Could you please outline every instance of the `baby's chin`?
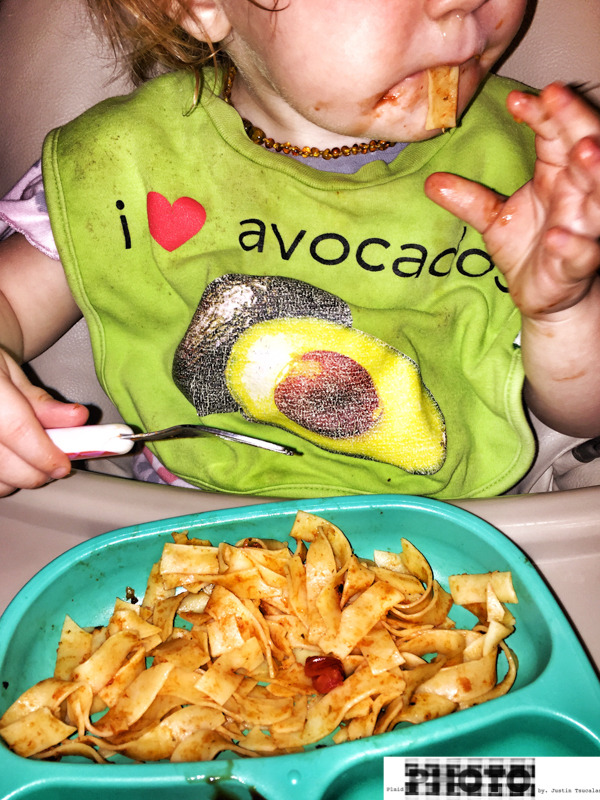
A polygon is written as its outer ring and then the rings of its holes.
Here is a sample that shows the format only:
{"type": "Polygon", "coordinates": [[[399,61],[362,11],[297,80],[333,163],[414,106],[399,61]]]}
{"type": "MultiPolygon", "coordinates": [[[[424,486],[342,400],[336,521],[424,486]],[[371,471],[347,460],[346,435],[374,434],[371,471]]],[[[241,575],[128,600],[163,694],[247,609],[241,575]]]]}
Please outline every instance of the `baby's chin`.
{"type": "MultiPolygon", "coordinates": [[[[367,118],[363,120],[361,135],[365,138],[382,139],[399,142],[415,142],[427,140],[438,136],[458,125],[460,118],[468,107],[485,76],[484,71],[476,59],[470,59],[455,72],[451,108],[442,106],[438,111],[441,115],[438,124],[431,124],[436,118],[431,105],[432,101],[427,71],[416,74],[403,82],[375,103],[367,118]]],[[[451,93],[446,91],[447,87],[440,85],[437,94],[443,96],[451,93]]],[[[448,70],[458,69],[442,67],[440,72],[448,74],[448,70]]]]}
{"type": "Polygon", "coordinates": [[[418,120],[410,119],[399,120],[395,123],[381,124],[366,127],[356,133],[356,141],[384,140],[396,143],[398,142],[407,143],[425,141],[442,135],[448,128],[426,129],[427,110],[425,108],[418,120]]]}
{"type": "Polygon", "coordinates": [[[378,140],[406,143],[424,141],[439,136],[456,125],[471,101],[482,79],[477,65],[474,61],[461,66],[458,87],[458,101],[455,108],[455,121],[438,127],[430,125],[430,103],[427,74],[425,70],[408,78],[381,97],[370,98],[359,106],[344,106],[330,110],[329,114],[315,116],[311,121],[321,129],[321,148],[378,140]]]}

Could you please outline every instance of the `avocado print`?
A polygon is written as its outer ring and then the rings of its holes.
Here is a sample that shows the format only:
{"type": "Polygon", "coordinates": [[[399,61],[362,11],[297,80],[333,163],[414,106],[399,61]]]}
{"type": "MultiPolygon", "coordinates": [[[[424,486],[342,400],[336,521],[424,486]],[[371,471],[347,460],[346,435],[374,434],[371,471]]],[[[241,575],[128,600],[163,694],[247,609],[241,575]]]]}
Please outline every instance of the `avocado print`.
{"type": "Polygon", "coordinates": [[[216,279],[207,286],[185,335],[176,351],[173,364],[173,377],[176,385],[194,406],[199,416],[240,410],[239,405],[231,396],[224,378],[225,369],[232,347],[243,332],[258,322],[284,317],[316,317],[348,327],[352,325],[352,314],[347,304],[337,296],[299,280],[277,276],[258,276],[235,274],[228,274],[216,279]]]}
{"type": "Polygon", "coordinates": [[[437,472],[445,460],[445,428],[443,416],[431,394],[422,382],[419,368],[410,358],[370,334],[323,319],[295,317],[274,319],[258,322],[243,332],[232,345],[225,371],[225,380],[230,394],[246,416],[259,422],[281,427],[329,451],[370,459],[396,466],[410,473],[425,474],[437,472]]]}

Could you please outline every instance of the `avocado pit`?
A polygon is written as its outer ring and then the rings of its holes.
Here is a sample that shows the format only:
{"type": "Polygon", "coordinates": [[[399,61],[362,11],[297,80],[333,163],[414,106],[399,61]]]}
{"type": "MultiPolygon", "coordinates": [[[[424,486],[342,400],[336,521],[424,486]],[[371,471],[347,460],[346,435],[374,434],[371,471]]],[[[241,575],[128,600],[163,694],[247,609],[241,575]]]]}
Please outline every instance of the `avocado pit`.
{"type": "Polygon", "coordinates": [[[381,416],[380,402],[372,378],[364,367],[348,356],[333,351],[315,350],[304,353],[291,361],[284,376],[275,387],[274,402],[279,411],[292,421],[315,433],[337,439],[357,436],[371,429],[381,416]]]}

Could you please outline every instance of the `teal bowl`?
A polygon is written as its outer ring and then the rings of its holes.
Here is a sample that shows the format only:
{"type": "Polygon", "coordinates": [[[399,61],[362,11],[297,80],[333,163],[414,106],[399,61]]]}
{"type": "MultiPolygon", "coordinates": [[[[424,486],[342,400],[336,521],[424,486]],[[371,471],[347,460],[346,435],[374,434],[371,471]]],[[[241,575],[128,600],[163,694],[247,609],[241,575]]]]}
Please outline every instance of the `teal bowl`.
{"type": "MultiPolygon", "coordinates": [[[[548,587],[523,552],[495,528],[470,513],[441,502],[407,496],[377,496],[281,502],[185,516],[119,529],[78,545],[46,566],[21,590],[0,619],[0,715],[27,687],[52,674],[57,644],[65,613],[84,626],[106,623],[117,596],[124,597],[127,586],[142,595],[149,570],[173,532],[185,530],[202,539],[233,542],[248,536],[287,540],[297,509],[321,515],[341,528],[359,556],[370,557],[374,549],[399,551],[401,536],[410,540],[428,559],[438,580],[447,588],[448,574],[511,569],[519,603],[510,607],[516,618],[516,630],[508,642],[519,658],[519,671],[513,690],[494,701],[416,726],[397,727],[394,731],[358,741],[315,748],[299,754],[249,759],[220,756],[216,761],[175,764],[165,762],[98,765],[75,759],[52,763],[23,759],[0,745],[0,798],[57,800],[70,792],[83,793],[87,800],[165,800],[216,800],[223,797],[232,800],[371,800],[383,793],[383,759],[387,756],[478,756],[483,757],[600,756],[600,682],[582,647],[548,587]]],[[[471,626],[474,618],[459,608],[450,613],[457,624],[471,626]]]]}

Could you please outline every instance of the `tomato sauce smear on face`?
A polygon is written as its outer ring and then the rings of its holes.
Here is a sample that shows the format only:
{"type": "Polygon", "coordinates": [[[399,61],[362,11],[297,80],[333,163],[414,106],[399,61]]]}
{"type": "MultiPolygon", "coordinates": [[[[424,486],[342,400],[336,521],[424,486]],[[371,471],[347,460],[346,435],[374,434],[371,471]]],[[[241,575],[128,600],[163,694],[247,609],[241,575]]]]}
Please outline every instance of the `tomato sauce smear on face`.
{"type": "Polygon", "coordinates": [[[320,694],[325,694],[343,683],[345,678],[342,663],[338,658],[331,656],[311,656],[306,659],[304,670],[307,677],[311,678],[313,686],[320,694]]]}

